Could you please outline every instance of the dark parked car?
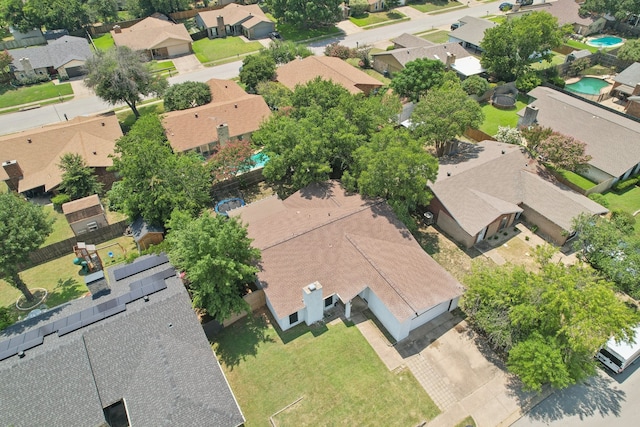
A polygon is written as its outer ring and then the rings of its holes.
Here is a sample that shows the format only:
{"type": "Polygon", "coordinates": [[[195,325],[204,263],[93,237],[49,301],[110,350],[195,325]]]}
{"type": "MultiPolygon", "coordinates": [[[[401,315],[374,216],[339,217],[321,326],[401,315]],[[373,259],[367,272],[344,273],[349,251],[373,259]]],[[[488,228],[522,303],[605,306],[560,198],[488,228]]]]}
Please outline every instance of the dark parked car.
{"type": "Polygon", "coordinates": [[[506,3],[501,3],[499,6],[499,10],[504,12],[509,11],[513,8],[513,4],[512,3],[508,3],[504,2],[506,3]]]}
{"type": "Polygon", "coordinates": [[[516,4],[519,4],[521,6],[526,6],[531,5],[533,4],[533,0],[516,0],[516,4]]]}
{"type": "Polygon", "coordinates": [[[461,23],[459,22],[454,22],[450,27],[451,31],[452,31],[460,27],[461,25],[461,23]]]}
{"type": "Polygon", "coordinates": [[[271,38],[273,41],[282,40],[282,36],[277,31],[273,31],[268,34],[269,38],[271,38]]]}

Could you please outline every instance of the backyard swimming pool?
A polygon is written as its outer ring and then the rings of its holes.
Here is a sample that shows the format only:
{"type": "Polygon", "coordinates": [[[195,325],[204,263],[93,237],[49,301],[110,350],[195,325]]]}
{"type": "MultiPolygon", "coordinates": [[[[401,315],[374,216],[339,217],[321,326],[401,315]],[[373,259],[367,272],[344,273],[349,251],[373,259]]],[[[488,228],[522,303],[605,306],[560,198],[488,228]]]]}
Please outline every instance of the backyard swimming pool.
{"type": "Polygon", "coordinates": [[[620,44],[624,41],[622,38],[613,36],[605,36],[601,37],[587,41],[588,45],[596,47],[611,47],[620,44]]]}
{"type": "Polygon", "coordinates": [[[583,77],[578,81],[574,83],[565,85],[565,89],[571,92],[583,94],[594,95],[599,95],[601,89],[609,85],[609,83],[602,79],[591,77],[583,77]]]}
{"type": "Polygon", "coordinates": [[[251,158],[252,162],[256,164],[253,167],[253,169],[261,168],[265,166],[265,164],[269,161],[269,157],[265,154],[261,152],[252,155],[251,158]]]}

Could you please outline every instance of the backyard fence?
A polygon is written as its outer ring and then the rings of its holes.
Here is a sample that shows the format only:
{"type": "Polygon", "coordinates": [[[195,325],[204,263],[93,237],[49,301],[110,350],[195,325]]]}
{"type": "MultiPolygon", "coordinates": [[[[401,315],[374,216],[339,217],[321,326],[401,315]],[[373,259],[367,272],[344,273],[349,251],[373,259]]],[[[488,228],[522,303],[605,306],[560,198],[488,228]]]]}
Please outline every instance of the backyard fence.
{"type": "Polygon", "coordinates": [[[207,37],[207,30],[205,29],[194,33],[190,33],[190,36],[193,41],[196,41],[207,37]]]}
{"type": "Polygon", "coordinates": [[[32,37],[24,39],[19,40],[15,40],[0,41],[0,51],[8,50],[12,49],[25,48],[30,46],[41,45],[45,45],[47,42],[43,35],[39,37],[32,37]]]}
{"type": "Polygon", "coordinates": [[[246,173],[244,173],[235,177],[215,184],[212,188],[212,193],[214,196],[219,195],[226,195],[236,193],[236,194],[244,187],[254,185],[265,180],[262,174],[263,168],[258,168],[246,173]]]}
{"type": "Polygon", "coordinates": [[[73,253],[73,248],[78,241],[96,245],[118,237],[122,236],[129,223],[127,220],[111,224],[93,231],[58,242],[52,244],[38,249],[29,254],[29,258],[30,262],[29,267],[38,265],[73,253]]]}
{"type": "Polygon", "coordinates": [[[488,134],[480,130],[471,128],[467,128],[467,129],[463,135],[477,142],[488,140],[495,141],[495,138],[488,134]]]}
{"type": "Polygon", "coordinates": [[[103,23],[99,25],[89,26],[88,29],[92,36],[96,36],[94,35],[109,33],[116,25],[123,29],[128,28],[143,20],[143,18],[136,19],[114,23],[103,23]]]}
{"type": "Polygon", "coordinates": [[[172,20],[176,21],[195,17],[199,13],[205,11],[215,10],[222,9],[225,5],[214,5],[210,6],[182,11],[170,13],[169,16],[172,20]]]}

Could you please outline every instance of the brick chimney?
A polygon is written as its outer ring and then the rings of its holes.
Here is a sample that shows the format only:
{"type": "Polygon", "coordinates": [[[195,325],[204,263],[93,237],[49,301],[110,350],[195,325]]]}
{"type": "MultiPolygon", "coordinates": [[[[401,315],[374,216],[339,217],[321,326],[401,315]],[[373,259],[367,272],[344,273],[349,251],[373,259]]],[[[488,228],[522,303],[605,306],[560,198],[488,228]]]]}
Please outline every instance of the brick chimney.
{"type": "Polygon", "coordinates": [[[122,33],[122,30],[120,26],[118,25],[116,25],[113,27],[114,33],[118,34],[122,33]]]}
{"type": "Polygon", "coordinates": [[[24,70],[24,72],[27,77],[31,77],[35,76],[35,72],[33,67],[29,59],[29,58],[24,57],[19,60],[19,61],[22,66],[24,70]]]}
{"type": "Polygon", "coordinates": [[[2,167],[3,167],[8,177],[9,178],[5,181],[10,191],[18,192],[18,184],[19,180],[23,178],[23,172],[21,168],[16,160],[10,160],[2,163],[2,167]]]}
{"type": "Polygon", "coordinates": [[[224,18],[220,15],[218,16],[217,17],[217,32],[219,37],[226,37],[226,31],[224,22],[224,18]]]}
{"type": "Polygon", "coordinates": [[[217,130],[218,141],[220,146],[222,147],[226,146],[226,145],[230,138],[229,129],[227,124],[223,122],[223,124],[218,125],[217,130]]]}
{"type": "Polygon", "coordinates": [[[445,67],[447,70],[451,69],[452,65],[455,63],[456,59],[456,55],[449,52],[447,52],[445,67]]]}
{"type": "Polygon", "coordinates": [[[523,117],[519,119],[518,127],[526,127],[534,125],[537,121],[538,107],[531,105],[527,105],[523,117]]]}

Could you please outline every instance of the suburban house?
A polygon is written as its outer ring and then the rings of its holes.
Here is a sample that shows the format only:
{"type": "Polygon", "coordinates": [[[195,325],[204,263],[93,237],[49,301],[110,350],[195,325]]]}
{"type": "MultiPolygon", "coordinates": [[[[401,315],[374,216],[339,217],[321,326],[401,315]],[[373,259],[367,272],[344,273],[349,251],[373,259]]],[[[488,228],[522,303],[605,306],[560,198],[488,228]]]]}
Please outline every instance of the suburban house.
{"type": "Polygon", "coordinates": [[[211,79],[207,82],[211,88],[212,101],[208,104],[186,110],[174,111],[165,114],[163,118],[163,126],[170,144],[175,152],[195,151],[206,157],[215,153],[220,146],[224,146],[228,141],[243,140],[250,140],[252,133],[258,129],[261,123],[269,117],[271,111],[261,96],[248,94],[234,81],[228,80],[211,79]]]}
{"type": "Polygon", "coordinates": [[[236,427],[244,424],[245,419],[193,309],[187,292],[177,273],[164,255],[153,255],[106,270],[108,280],[98,279],[111,290],[73,300],[62,305],[47,309],[0,332],[0,424],[15,426],[51,425],[68,426],[104,426],[167,425],[236,427]]]}
{"type": "Polygon", "coordinates": [[[357,94],[361,93],[368,94],[382,87],[383,83],[337,57],[317,56],[310,56],[303,59],[295,60],[281,66],[276,69],[276,80],[288,88],[293,91],[297,85],[304,85],[319,77],[323,80],[327,80],[340,85],[347,89],[352,94],[357,94]]]}
{"type": "MultiPolygon", "coordinates": [[[[377,12],[384,11],[386,6],[385,1],[383,0],[367,0],[368,2],[368,6],[367,10],[370,12],[377,12]]],[[[404,6],[406,2],[404,1],[406,0],[399,0],[398,5],[399,6],[404,6]]]]}
{"type": "Polygon", "coordinates": [[[625,179],[640,172],[640,123],[629,118],[567,93],[547,87],[539,86],[527,94],[535,100],[519,113],[520,117],[518,126],[529,126],[535,123],[573,137],[586,144],[586,154],[592,156],[587,169],[579,173],[597,184],[590,192],[603,192],[620,180],[625,179]]]}
{"type": "Polygon", "coordinates": [[[377,71],[387,76],[392,75],[404,69],[407,63],[419,59],[425,59],[438,60],[445,64],[448,69],[455,71],[463,78],[473,75],[479,74],[486,71],[481,65],[479,59],[473,56],[457,42],[450,42],[442,44],[436,44],[412,35],[405,34],[393,40],[395,46],[402,44],[408,45],[391,50],[372,54],[373,60],[373,68],[377,71]]]}
{"type": "Polygon", "coordinates": [[[34,46],[26,48],[8,50],[13,60],[9,67],[15,78],[19,81],[48,76],[57,76],[63,79],[80,76],[86,72],[84,67],[86,60],[94,56],[85,37],[64,36],[58,39],[50,41],[45,46],[34,46]]]}
{"type": "Polygon", "coordinates": [[[92,195],[62,204],[62,211],[75,236],[87,233],[108,225],[108,223],[105,212],[98,195],[92,195]]]}
{"type": "Polygon", "coordinates": [[[148,17],[128,28],[120,28],[117,24],[111,32],[114,42],[116,46],[125,46],[135,51],[142,51],[149,59],[168,58],[192,53],[192,40],[184,24],[176,24],[170,21],[166,16],[157,13],[148,17]]]}
{"type": "Polygon", "coordinates": [[[484,37],[485,31],[498,25],[497,23],[485,19],[469,16],[465,16],[459,20],[460,26],[452,31],[448,33],[449,37],[449,42],[455,42],[461,44],[461,46],[467,49],[472,49],[476,52],[482,52],[480,45],[484,37]]]}
{"type": "Polygon", "coordinates": [[[265,293],[267,306],[283,331],[302,322],[309,324],[323,320],[324,311],[338,304],[343,305],[346,317],[350,318],[353,299],[361,298],[395,340],[406,338],[411,330],[456,307],[462,291],[461,285],[426,253],[384,201],[365,199],[358,194],[348,193],[337,180],[311,185],[282,200],[274,196],[228,212],[230,216],[238,217],[248,225],[248,235],[262,252],[258,280],[265,293]]]}
{"type": "Polygon", "coordinates": [[[614,82],[610,95],[627,101],[625,108],[625,113],[636,117],[640,117],[640,62],[635,62],[614,77],[613,78],[614,82]]]}
{"type": "Polygon", "coordinates": [[[607,21],[603,16],[590,14],[580,15],[580,6],[585,1],[575,0],[553,0],[555,1],[542,2],[525,9],[519,9],[515,8],[507,14],[508,19],[536,11],[545,11],[556,17],[560,26],[568,24],[572,25],[574,33],[585,36],[601,32],[604,28],[607,21]]]}
{"type": "Polygon", "coordinates": [[[203,11],[197,14],[195,18],[196,26],[201,29],[207,31],[208,38],[216,38],[230,36],[244,36],[248,39],[257,39],[266,37],[271,32],[275,31],[275,23],[268,18],[262,11],[259,5],[255,4],[249,5],[243,5],[232,3],[220,9],[208,11],[203,11]]]}
{"type": "Polygon", "coordinates": [[[79,154],[108,189],[114,180],[113,173],[106,169],[113,165],[112,158],[116,141],[123,135],[118,119],[112,112],[108,114],[86,117],[80,116],[66,122],[20,132],[0,137],[0,159],[5,159],[0,170],[0,180],[5,182],[10,190],[29,195],[49,192],[55,189],[62,181],[62,170],[58,167],[61,157],[67,153],[79,154]]]}
{"type": "Polygon", "coordinates": [[[609,211],[605,208],[559,183],[534,159],[520,146],[492,141],[484,141],[477,144],[467,144],[455,155],[441,158],[437,180],[429,186],[434,195],[429,208],[437,225],[456,241],[468,248],[488,238],[510,226],[522,216],[529,222],[536,225],[541,233],[558,245],[562,245],[572,234],[572,219],[582,213],[598,215],[609,211]]]}

